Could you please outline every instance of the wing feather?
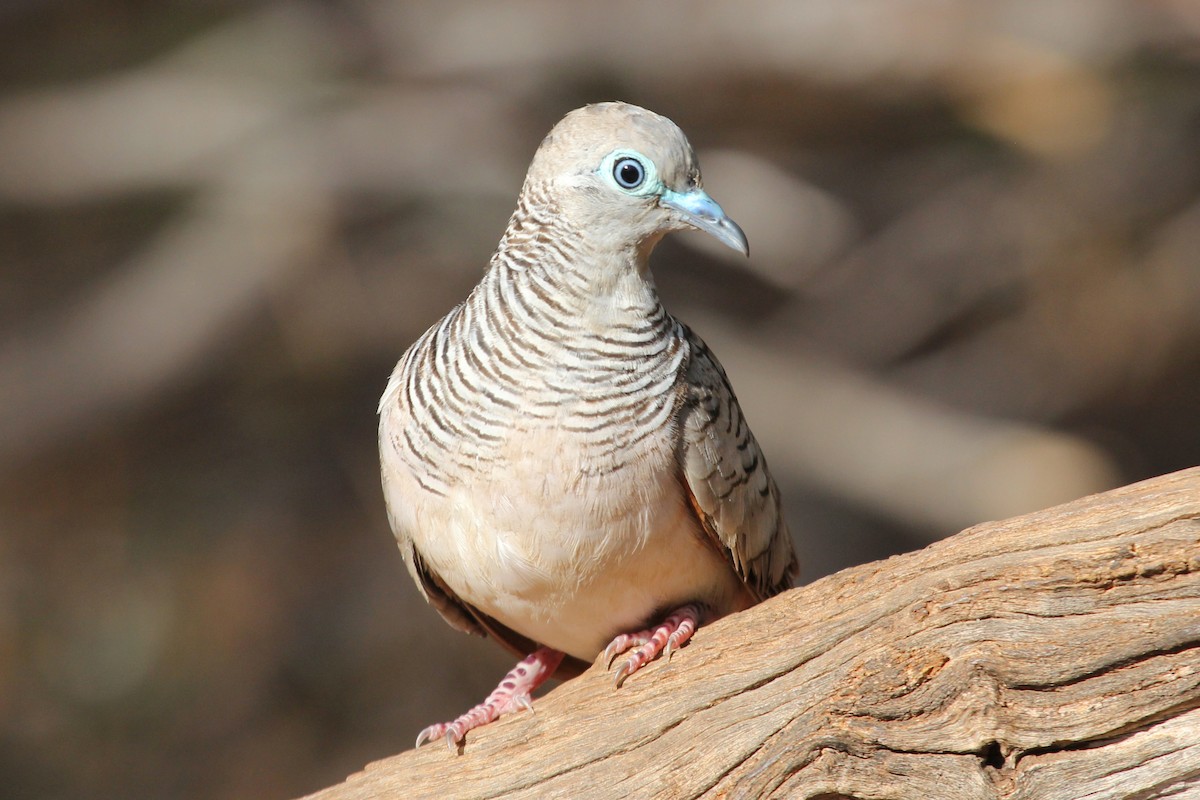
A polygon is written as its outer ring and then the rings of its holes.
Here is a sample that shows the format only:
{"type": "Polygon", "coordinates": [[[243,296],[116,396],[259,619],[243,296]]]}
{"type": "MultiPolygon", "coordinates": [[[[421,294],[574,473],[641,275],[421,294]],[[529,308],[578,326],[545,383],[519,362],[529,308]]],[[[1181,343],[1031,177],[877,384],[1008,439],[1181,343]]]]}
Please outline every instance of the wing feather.
{"type": "Polygon", "coordinates": [[[706,534],[723,553],[758,601],[789,588],[800,570],[787,525],[783,517],[779,493],[762,452],[749,427],[722,366],[700,338],[683,325],[691,356],[685,368],[684,397],[680,422],[680,454],[681,480],[706,534]]]}

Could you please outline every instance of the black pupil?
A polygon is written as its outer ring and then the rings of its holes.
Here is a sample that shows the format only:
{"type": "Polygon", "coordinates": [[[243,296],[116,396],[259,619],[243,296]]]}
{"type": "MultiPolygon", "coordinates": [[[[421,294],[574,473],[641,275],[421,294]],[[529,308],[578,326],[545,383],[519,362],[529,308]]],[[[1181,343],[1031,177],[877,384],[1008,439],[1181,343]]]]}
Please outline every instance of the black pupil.
{"type": "Polygon", "coordinates": [[[623,186],[630,187],[637,185],[642,180],[642,168],[637,162],[628,159],[621,162],[618,166],[618,178],[623,186]]]}

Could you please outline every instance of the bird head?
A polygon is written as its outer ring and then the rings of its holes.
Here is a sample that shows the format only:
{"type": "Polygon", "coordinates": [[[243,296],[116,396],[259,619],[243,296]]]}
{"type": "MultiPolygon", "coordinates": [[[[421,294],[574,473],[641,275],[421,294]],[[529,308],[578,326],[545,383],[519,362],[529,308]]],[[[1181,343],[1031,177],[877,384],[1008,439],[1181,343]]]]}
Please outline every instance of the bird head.
{"type": "Polygon", "coordinates": [[[531,164],[524,189],[526,196],[553,197],[557,213],[563,214],[591,238],[615,250],[634,249],[646,254],[666,232],[697,228],[739,252],[748,255],[748,243],[743,231],[702,188],[701,175],[695,153],[682,131],[668,118],[634,105],[614,102],[585,106],[566,115],[544,139],[531,164]]]}

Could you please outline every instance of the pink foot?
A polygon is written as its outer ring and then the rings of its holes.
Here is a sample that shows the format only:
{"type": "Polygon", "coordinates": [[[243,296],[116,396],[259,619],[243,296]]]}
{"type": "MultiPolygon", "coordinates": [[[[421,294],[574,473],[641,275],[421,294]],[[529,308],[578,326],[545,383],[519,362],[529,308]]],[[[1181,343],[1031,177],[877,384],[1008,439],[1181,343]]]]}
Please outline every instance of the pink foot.
{"type": "Polygon", "coordinates": [[[696,630],[702,615],[700,607],[696,604],[688,604],[676,610],[655,627],[629,634],[622,634],[616,637],[604,651],[604,659],[610,667],[616,657],[632,649],[633,651],[619,669],[615,678],[615,685],[619,688],[627,678],[663,652],[669,660],[673,651],[685,644],[696,630]]]}
{"type": "Polygon", "coordinates": [[[451,722],[434,724],[421,730],[414,745],[418,748],[424,743],[439,738],[444,738],[452,752],[469,731],[487,724],[503,714],[520,709],[532,710],[531,693],[553,674],[564,657],[562,652],[543,647],[528,656],[507,673],[495,690],[481,703],[451,722]]]}

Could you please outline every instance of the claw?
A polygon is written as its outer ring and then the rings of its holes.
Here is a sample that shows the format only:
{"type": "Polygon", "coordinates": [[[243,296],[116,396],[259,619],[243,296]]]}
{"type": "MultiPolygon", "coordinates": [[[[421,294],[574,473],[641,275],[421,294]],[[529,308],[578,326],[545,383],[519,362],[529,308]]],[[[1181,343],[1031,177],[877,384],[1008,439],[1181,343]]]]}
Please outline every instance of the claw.
{"type": "Polygon", "coordinates": [[[414,747],[415,749],[419,749],[426,741],[429,741],[433,738],[432,733],[432,728],[435,726],[429,726],[418,733],[414,747]]]}
{"type": "Polygon", "coordinates": [[[690,633],[686,635],[681,624],[681,629],[677,629],[668,637],[666,645],[663,652],[664,657],[669,661],[673,654],[690,635],[690,633]]]}
{"type": "Polygon", "coordinates": [[[634,649],[617,673],[614,680],[615,687],[620,688],[626,679],[661,653],[669,660],[673,653],[688,641],[698,625],[703,613],[698,604],[688,604],[675,611],[654,628],[627,634],[620,634],[605,648],[603,657],[610,669],[616,657],[634,649]]]}
{"type": "Polygon", "coordinates": [[[620,668],[616,674],[614,681],[615,688],[621,688],[626,678],[633,672],[631,660],[627,660],[620,668]]]}
{"type": "Polygon", "coordinates": [[[640,647],[649,642],[651,631],[647,630],[631,634],[622,634],[617,636],[605,649],[603,657],[606,665],[606,669],[611,669],[613,661],[621,654],[633,648],[640,647]]]}
{"type": "Polygon", "coordinates": [[[459,744],[467,733],[492,721],[503,714],[523,709],[533,711],[531,693],[554,673],[564,656],[562,652],[541,647],[513,668],[484,702],[474,707],[451,722],[432,725],[422,730],[417,737],[415,747],[420,748],[424,743],[443,737],[452,752],[458,752],[459,744]]]}

